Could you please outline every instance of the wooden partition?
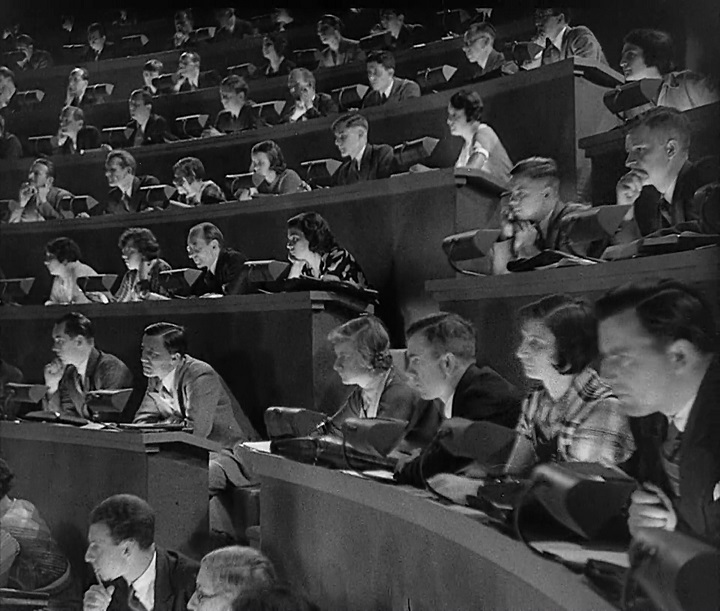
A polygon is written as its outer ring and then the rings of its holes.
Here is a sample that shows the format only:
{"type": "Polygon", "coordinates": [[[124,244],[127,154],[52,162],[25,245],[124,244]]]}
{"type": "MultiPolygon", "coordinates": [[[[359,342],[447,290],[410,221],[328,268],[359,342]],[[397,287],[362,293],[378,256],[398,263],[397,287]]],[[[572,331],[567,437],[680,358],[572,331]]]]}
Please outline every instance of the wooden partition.
{"type": "Polygon", "coordinates": [[[485,278],[460,278],[428,281],[426,287],[438,302],[442,310],[456,312],[474,322],[478,330],[477,352],[479,361],[490,364],[511,381],[522,384],[525,380],[514,353],[519,341],[516,312],[524,305],[553,293],[583,294],[592,299],[598,298],[606,291],[625,282],[654,278],[672,278],[697,286],[713,305],[716,314],[720,313],[720,249],[713,247],[693,251],[598,264],[593,266],[580,266],[525,272],[485,278]]]}
{"type": "Polygon", "coordinates": [[[61,316],[71,311],[81,311],[94,322],[97,348],[114,354],[123,360],[133,372],[136,392],[126,410],[125,418],[131,418],[141,399],[146,383],[140,363],[140,345],[143,329],[154,322],[169,321],[187,327],[190,354],[211,364],[227,383],[256,430],[264,434],[263,414],[266,408],[275,405],[293,406],[334,412],[349,392],[332,369],[334,355],[326,337],[333,328],[365,311],[365,305],[348,298],[322,292],[303,292],[272,295],[253,295],[226,297],[221,299],[200,299],[103,305],[99,304],[44,307],[0,308],[0,343],[3,349],[3,359],[19,367],[29,382],[43,383],[43,366],[53,358],[51,338],[53,324],[61,316]]]}

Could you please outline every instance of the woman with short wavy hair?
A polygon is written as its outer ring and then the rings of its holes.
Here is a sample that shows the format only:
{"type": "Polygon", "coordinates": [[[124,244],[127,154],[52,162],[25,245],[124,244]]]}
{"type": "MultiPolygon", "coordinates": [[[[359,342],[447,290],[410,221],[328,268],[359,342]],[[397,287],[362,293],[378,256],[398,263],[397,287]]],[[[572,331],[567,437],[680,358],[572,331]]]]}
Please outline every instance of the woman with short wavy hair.
{"type": "Polygon", "coordinates": [[[127,271],[115,296],[115,302],[134,302],[148,300],[167,299],[167,292],[160,282],[160,273],[172,269],[168,263],[159,257],[160,249],[157,239],[150,229],[137,227],[132,227],[125,230],[119,238],[118,243],[127,271]]]}

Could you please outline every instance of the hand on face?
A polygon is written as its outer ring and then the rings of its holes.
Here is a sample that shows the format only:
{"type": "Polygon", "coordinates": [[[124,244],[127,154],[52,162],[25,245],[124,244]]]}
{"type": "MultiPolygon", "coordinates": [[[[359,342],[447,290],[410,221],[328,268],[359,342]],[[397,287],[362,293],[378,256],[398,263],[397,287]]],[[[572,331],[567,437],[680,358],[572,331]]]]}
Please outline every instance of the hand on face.
{"type": "Polygon", "coordinates": [[[630,533],[634,536],[639,528],[662,528],[673,532],[677,525],[677,515],[669,498],[661,489],[651,483],[645,483],[642,489],[635,490],[631,497],[631,504],[629,511],[628,526],[630,533]]]}
{"type": "Polygon", "coordinates": [[[519,220],[514,222],[514,249],[518,256],[524,258],[529,258],[539,253],[536,243],[538,236],[538,232],[537,228],[532,222],[525,220],[519,220]]]}
{"type": "Polygon", "coordinates": [[[57,391],[61,379],[64,372],[65,366],[58,357],[45,366],[43,371],[45,384],[51,394],[57,391]]]}
{"type": "Polygon", "coordinates": [[[115,588],[116,587],[111,585],[107,589],[100,585],[92,585],[87,591],[84,596],[83,603],[83,611],[106,611],[110,604],[115,588]]]}
{"type": "Polygon", "coordinates": [[[640,169],[632,169],[619,180],[616,186],[617,205],[621,205],[626,204],[631,205],[636,201],[645,185],[648,178],[648,173],[640,169]]]}
{"type": "Polygon", "coordinates": [[[27,182],[26,182],[21,185],[19,192],[19,202],[20,206],[24,208],[28,203],[33,196],[38,192],[35,186],[27,182]]]}

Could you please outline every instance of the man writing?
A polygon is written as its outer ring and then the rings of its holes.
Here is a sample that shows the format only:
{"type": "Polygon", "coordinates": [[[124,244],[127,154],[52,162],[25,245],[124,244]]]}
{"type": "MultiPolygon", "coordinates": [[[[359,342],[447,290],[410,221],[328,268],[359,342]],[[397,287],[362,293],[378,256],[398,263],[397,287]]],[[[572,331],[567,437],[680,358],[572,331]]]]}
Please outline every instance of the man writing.
{"type": "Polygon", "coordinates": [[[154,543],[155,525],[154,510],[141,498],[128,494],[118,494],[104,500],[91,511],[86,560],[92,567],[98,579],[108,584],[93,585],[85,592],[82,611],[99,611],[129,609],[133,611],[177,611],[185,609],[194,592],[195,580],[199,567],[197,563],[173,551],[163,549],[154,543]]]}
{"type": "Polygon", "coordinates": [[[45,384],[48,388],[43,407],[47,410],[90,419],[91,415],[85,403],[85,393],[96,390],[108,390],[132,387],[133,379],[129,369],[122,361],[113,355],[101,351],[95,347],[94,327],[91,321],[81,313],[71,312],[58,319],[52,330],[53,348],[56,358],[45,366],[44,371],[45,384]]]}

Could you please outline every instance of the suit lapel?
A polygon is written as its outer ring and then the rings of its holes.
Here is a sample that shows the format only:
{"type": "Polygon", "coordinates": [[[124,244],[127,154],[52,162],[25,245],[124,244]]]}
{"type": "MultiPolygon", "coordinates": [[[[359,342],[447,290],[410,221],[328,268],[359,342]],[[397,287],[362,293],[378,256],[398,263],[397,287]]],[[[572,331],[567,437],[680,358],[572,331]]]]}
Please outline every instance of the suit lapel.
{"type": "Polygon", "coordinates": [[[182,390],[183,388],[183,377],[187,371],[188,359],[191,358],[186,355],[184,358],[183,362],[179,367],[175,375],[175,391],[179,407],[183,418],[186,418],[185,398],[182,390]]]}
{"type": "Polygon", "coordinates": [[[157,548],[156,576],[154,585],[155,603],[153,611],[169,611],[173,608],[174,600],[174,596],[172,586],[172,573],[168,556],[164,550],[157,548]]]}
{"type": "Polygon", "coordinates": [[[99,351],[95,348],[93,348],[90,353],[83,383],[86,392],[90,390],[95,390],[94,379],[99,360],[99,351]]]}

